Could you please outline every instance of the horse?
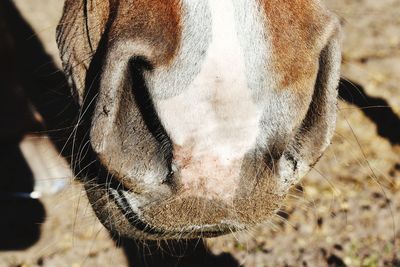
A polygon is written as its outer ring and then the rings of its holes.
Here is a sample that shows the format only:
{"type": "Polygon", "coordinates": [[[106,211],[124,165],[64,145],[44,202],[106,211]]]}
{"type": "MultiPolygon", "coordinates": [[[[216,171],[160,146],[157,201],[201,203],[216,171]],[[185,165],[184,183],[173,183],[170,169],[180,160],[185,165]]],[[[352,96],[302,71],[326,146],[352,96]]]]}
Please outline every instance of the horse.
{"type": "Polygon", "coordinates": [[[98,218],[111,233],[121,236],[146,240],[187,239],[217,236],[250,228],[271,218],[281,206],[290,188],[304,177],[321,156],[330,143],[335,127],[341,58],[340,25],[338,18],[318,0],[210,0],[206,1],[192,0],[66,0],[61,20],[57,28],[57,40],[64,71],[76,103],[77,113],[69,118],[72,122],[66,143],[60,146],[62,152],[70,156],[72,169],[85,188],[89,200],[98,218]]]}

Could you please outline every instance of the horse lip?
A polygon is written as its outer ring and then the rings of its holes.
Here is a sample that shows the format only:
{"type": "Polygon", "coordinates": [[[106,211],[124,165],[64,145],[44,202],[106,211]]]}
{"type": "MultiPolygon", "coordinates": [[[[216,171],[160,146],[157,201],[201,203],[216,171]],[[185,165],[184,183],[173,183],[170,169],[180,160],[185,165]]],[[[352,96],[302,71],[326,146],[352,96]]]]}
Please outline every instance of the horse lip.
{"type": "Polygon", "coordinates": [[[138,214],[134,212],[128,200],[123,192],[123,189],[117,189],[107,188],[106,192],[107,192],[109,198],[114,202],[124,215],[124,216],[132,227],[147,235],[148,238],[154,237],[159,238],[176,238],[185,239],[202,238],[200,237],[208,238],[215,237],[231,233],[237,231],[242,230],[242,227],[233,226],[227,223],[216,225],[191,226],[178,230],[179,229],[170,230],[156,227],[142,220],[138,214]]]}

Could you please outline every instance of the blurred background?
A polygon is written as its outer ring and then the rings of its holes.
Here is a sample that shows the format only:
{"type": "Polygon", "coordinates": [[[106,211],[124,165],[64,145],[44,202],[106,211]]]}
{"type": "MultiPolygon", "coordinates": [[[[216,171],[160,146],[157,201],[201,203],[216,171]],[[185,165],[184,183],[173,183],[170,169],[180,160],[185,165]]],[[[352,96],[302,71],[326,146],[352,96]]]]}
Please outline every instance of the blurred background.
{"type": "MultiPolygon", "coordinates": [[[[300,184],[293,189],[282,210],[272,221],[249,232],[207,240],[205,245],[209,248],[207,255],[215,255],[213,266],[367,266],[400,266],[400,0],[324,0],[330,9],[339,15],[344,29],[342,74],[338,124],[332,144],[321,160],[300,184]]],[[[1,121],[4,128],[0,136],[3,149],[0,153],[2,173],[0,191],[0,266],[137,266],[130,257],[129,246],[118,247],[93,214],[81,186],[74,182],[66,160],[61,158],[51,142],[36,122],[42,119],[37,115],[30,118],[22,92],[10,96],[3,93],[1,111],[18,114],[18,120],[1,121]],[[12,103],[4,99],[15,99],[12,103]]],[[[0,4],[0,15],[11,21],[24,19],[26,24],[12,24],[17,28],[9,36],[22,34],[16,39],[23,43],[16,53],[26,53],[33,47],[37,54],[15,67],[17,73],[28,74],[29,78],[20,83],[21,88],[34,86],[40,90],[66,88],[65,79],[60,71],[61,67],[55,42],[55,29],[62,10],[63,0],[3,0],[0,4]],[[5,9],[5,2],[14,2],[22,16],[18,16],[17,10],[5,9]]],[[[0,80],[14,75],[11,61],[10,68],[1,69],[0,80]]],[[[0,52],[0,57],[8,57],[0,52]]]]}

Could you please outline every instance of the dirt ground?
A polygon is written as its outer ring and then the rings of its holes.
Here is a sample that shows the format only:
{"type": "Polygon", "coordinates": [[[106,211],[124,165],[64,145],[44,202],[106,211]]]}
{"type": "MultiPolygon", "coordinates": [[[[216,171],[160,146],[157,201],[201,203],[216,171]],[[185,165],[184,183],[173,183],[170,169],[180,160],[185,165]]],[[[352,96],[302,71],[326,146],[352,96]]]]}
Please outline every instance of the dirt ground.
{"type": "MultiPolygon", "coordinates": [[[[331,146],[317,165],[297,187],[293,189],[282,211],[274,220],[247,233],[243,233],[207,240],[207,245],[214,255],[232,255],[241,266],[270,266],[274,267],[293,266],[400,266],[400,0],[326,0],[327,5],[341,17],[344,29],[344,42],[341,95],[347,101],[341,101],[337,130],[331,146]]],[[[128,266],[127,258],[123,249],[117,248],[105,230],[97,221],[90,208],[80,185],[69,179],[61,179],[70,173],[64,168],[62,172],[41,171],[39,167],[35,174],[42,184],[51,181],[63,181],[67,183],[67,188],[56,194],[43,196],[41,200],[45,206],[47,218],[41,227],[41,237],[37,243],[23,251],[0,251],[0,266],[105,266],[128,266]]],[[[62,0],[17,0],[16,3],[45,44],[47,50],[59,65],[54,38],[55,27],[62,8],[62,0]]],[[[28,137],[21,146],[27,155],[38,150],[36,146],[46,140],[28,137]]],[[[48,168],[60,168],[61,163],[48,168]]]]}

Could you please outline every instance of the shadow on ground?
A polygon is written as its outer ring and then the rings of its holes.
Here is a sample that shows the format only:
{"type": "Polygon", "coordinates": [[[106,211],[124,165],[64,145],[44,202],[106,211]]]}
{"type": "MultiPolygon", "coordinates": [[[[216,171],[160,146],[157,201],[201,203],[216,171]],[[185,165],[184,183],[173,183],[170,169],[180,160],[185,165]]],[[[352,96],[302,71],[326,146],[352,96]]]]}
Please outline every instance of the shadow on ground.
{"type": "Polygon", "coordinates": [[[17,250],[24,249],[34,244],[40,237],[40,225],[44,222],[45,216],[44,206],[39,200],[31,198],[30,195],[34,188],[34,183],[33,176],[25,160],[19,147],[19,143],[25,133],[35,129],[38,125],[36,124],[29,107],[27,99],[23,96],[22,87],[18,78],[16,58],[17,50],[14,49],[15,40],[12,35],[6,16],[8,11],[5,7],[10,3],[7,1],[0,1],[0,102],[0,124],[3,128],[0,132],[0,168],[1,172],[0,195],[0,212],[1,216],[0,225],[0,250],[17,250]]]}
{"type": "Polygon", "coordinates": [[[45,216],[45,211],[43,205],[39,200],[30,198],[29,195],[33,190],[33,179],[32,174],[23,157],[17,143],[2,144],[6,140],[2,140],[0,156],[1,179],[0,192],[0,212],[1,216],[0,225],[0,250],[17,250],[24,249],[34,244],[40,237],[40,225],[44,222],[45,216]]]}
{"type": "Polygon", "coordinates": [[[378,134],[382,137],[387,139],[393,145],[400,145],[400,119],[392,109],[387,101],[383,99],[369,96],[361,85],[349,80],[343,78],[340,82],[339,89],[339,96],[345,101],[356,106],[372,121],[376,124],[378,134]]]}
{"type": "Polygon", "coordinates": [[[166,267],[184,267],[188,266],[193,267],[239,267],[240,265],[236,259],[230,253],[224,253],[219,255],[215,255],[210,252],[202,240],[153,242],[146,242],[144,243],[129,239],[121,239],[115,242],[124,249],[130,267],[157,267],[161,266],[166,267]]]}

